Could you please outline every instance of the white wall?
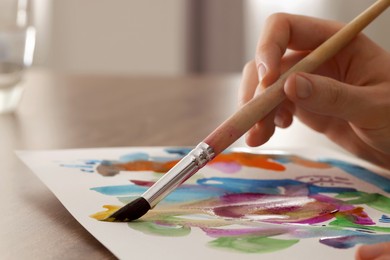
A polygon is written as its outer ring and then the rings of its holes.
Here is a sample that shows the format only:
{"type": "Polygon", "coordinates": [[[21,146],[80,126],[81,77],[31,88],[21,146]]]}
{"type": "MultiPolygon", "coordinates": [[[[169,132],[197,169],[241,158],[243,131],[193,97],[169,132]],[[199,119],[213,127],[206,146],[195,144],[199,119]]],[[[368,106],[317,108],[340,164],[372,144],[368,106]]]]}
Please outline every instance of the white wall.
{"type": "MultiPolygon", "coordinates": [[[[189,1],[193,4],[198,0],[56,0],[33,0],[35,9],[35,23],[37,27],[37,43],[35,55],[35,65],[50,66],[57,69],[85,73],[168,74],[181,74],[187,72],[189,64],[194,62],[199,54],[189,41],[194,39],[187,34],[191,33],[188,24],[190,14],[189,1]],[[192,53],[187,49],[192,47],[192,53]]],[[[239,66],[229,64],[242,64],[242,60],[253,59],[255,47],[263,22],[267,16],[274,12],[292,12],[339,20],[346,22],[374,1],[371,0],[239,0],[240,3],[244,3],[245,35],[231,36],[225,33],[230,40],[220,48],[212,42],[217,38],[221,40],[224,28],[218,24],[218,12],[226,15],[227,4],[223,1],[210,0],[207,4],[207,17],[201,17],[204,24],[202,54],[202,67],[213,67],[211,71],[223,71],[229,65],[229,71],[239,66]],[[216,7],[213,14],[210,5],[216,7]],[[240,40],[246,43],[243,49],[240,40]],[[231,48],[227,52],[226,47],[231,48]]],[[[365,31],[385,48],[390,49],[390,35],[386,30],[390,22],[389,10],[386,15],[383,15],[365,31]]],[[[230,20],[235,21],[232,17],[233,12],[241,13],[241,8],[236,8],[228,14],[230,20]]],[[[195,40],[193,44],[200,44],[195,40]]]]}
{"type": "Polygon", "coordinates": [[[179,0],[82,0],[35,0],[36,17],[38,29],[38,39],[36,51],[36,64],[55,68],[61,70],[85,73],[115,73],[138,74],[179,74],[186,71],[186,10],[187,1],[179,0]]]}
{"type": "MultiPolygon", "coordinates": [[[[266,18],[273,13],[278,12],[286,12],[313,16],[321,18],[341,21],[346,23],[351,20],[375,1],[359,0],[245,0],[246,26],[245,25],[246,55],[246,60],[253,59],[256,43],[261,31],[261,28],[266,18]]],[[[390,51],[390,34],[388,30],[390,23],[390,9],[383,14],[372,24],[367,27],[364,32],[384,48],[390,51]]]]}
{"type": "Polygon", "coordinates": [[[50,57],[51,47],[51,25],[52,23],[51,18],[52,0],[36,0],[32,2],[32,23],[36,29],[36,44],[34,53],[34,57],[33,66],[48,66],[50,57]]]}

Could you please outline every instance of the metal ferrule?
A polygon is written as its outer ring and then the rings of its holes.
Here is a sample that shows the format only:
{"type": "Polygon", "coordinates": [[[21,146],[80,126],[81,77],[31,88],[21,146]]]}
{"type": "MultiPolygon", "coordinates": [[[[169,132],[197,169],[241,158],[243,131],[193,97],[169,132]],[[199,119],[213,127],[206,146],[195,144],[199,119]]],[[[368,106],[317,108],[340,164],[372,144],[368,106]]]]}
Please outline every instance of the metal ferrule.
{"type": "Polygon", "coordinates": [[[201,142],[188,154],[184,157],[169,171],[162,177],[141,196],[146,199],[149,203],[152,208],[176,188],[184,182],[210,161],[214,158],[215,154],[212,147],[205,143],[201,142]]]}

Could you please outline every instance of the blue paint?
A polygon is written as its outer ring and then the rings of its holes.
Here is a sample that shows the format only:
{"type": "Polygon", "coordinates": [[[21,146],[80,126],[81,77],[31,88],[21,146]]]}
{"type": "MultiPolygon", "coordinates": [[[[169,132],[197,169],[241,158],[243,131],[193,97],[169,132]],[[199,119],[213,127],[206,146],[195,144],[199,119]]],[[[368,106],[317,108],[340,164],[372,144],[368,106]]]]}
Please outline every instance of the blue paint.
{"type": "MultiPolygon", "coordinates": [[[[132,162],[139,161],[150,161],[161,162],[165,162],[182,158],[182,156],[173,157],[151,156],[146,153],[138,152],[140,153],[133,153],[124,155],[119,158],[119,162],[122,163],[132,162]]],[[[115,161],[110,163],[110,165],[115,164],[115,161]]]]}
{"type": "MultiPolygon", "coordinates": [[[[189,202],[187,201],[202,200],[221,196],[226,193],[226,190],[211,187],[207,188],[197,185],[182,185],[176,189],[163,200],[166,202],[172,203],[189,202]]],[[[140,186],[131,184],[129,185],[105,186],[92,188],[90,189],[96,191],[105,195],[114,196],[125,197],[123,196],[130,197],[138,196],[147,190],[148,187],[140,186]]],[[[126,200],[130,200],[125,198],[124,198],[126,200]]]]}
{"type": "Polygon", "coordinates": [[[339,168],[343,170],[347,173],[357,178],[374,185],[386,192],[390,194],[390,179],[387,178],[370,171],[362,167],[345,162],[337,160],[330,159],[320,160],[331,165],[339,168]]]}
{"type": "Polygon", "coordinates": [[[90,189],[96,191],[105,195],[114,196],[133,196],[142,194],[148,188],[144,187],[131,184],[127,185],[123,185],[105,186],[92,188],[90,189]]]}
{"type": "Polygon", "coordinates": [[[186,156],[192,149],[190,148],[168,148],[164,150],[166,152],[170,154],[174,154],[179,156],[182,157],[186,156]]]}
{"type": "Polygon", "coordinates": [[[60,164],[61,167],[72,168],[81,168],[92,169],[93,167],[92,165],[88,165],[74,164],[60,164]]]}
{"type": "Polygon", "coordinates": [[[84,161],[86,163],[84,164],[93,165],[100,164],[102,161],[103,160],[88,160],[84,161]]]}
{"type": "MultiPolygon", "coordinates": [[[[187,155],[193,148],[185,148],[179,147],[181,148],[166,148],[164,151],[170,154],[174,154],[179,156],[177,157],[183,157],[187,155]]],[[[224,151],[223,150],[222,154],[228,154],[232,152],[228,149],[224,151]]]]}
{"type": "Polygon", "coordinates": [[[82,172],[92,173],[96,172],[94,170],[86,169],[81,169],[82,172]]]}
{"type": "Polygon", "coordinates": [[[114,161],[106,160],[102,160],[100,164],[103,165],[108,166],[112,166],[115,162],[114,161]]]}
{"type": "Polygon", "coordinates": [[[149,154],[140,152],[138,153],[133,153],[120,156],[119,159],[120,162],[128,162],[141,161],[145,161],[149,160],[150,157],[149,154]]]}
{"type": "Polygon", "coordinates": [[[322,238],[320,239],[320,243],[336,248],[341,249],[346,249],[351,248],[359,244],[374,244],[379,243],[386,242],[390,241],[390,235],[381,235],[375,234],[377,235],[365,234],[359,234],[359,235],[332,237],[322,238]]]}
{"type": "Polygon", "coordinates": [[[210,178],[199,179],[197,182],[200,185],[205,186],[209,186],[226,190],[226,192],[231,193],[243,193],[241,192],[252,193],[277,194],[281,194],[285,188],[299,187],[301,191],[303,188],[307,188],[309,196],[310,195],[322,193],[332,193],[351,192],[356,191],[356,189],[344,187],[325,187],[299,181],[290,179],[278,179],[264,180],[250,179],[228,178],[223,178],[214,177],[210,178]]]}
{"type": "Polygon", "coordinates": [[[182,158],[183,157],[160,157],[154,156],[152,157],[151,155],[150,159],[151,161],[160,162],[166,162],[174,160],[178,160],[182,158]]]}
{"type": "Polygon", "coordinates": [[[390,223],[390,216],[385,215],[381,215],[383,216],[379,219],[379,222],[384,223],[390,223]]]}
{"type": "Polygon", "coordinates": [[[284,164],[290,163],[291,161],[290,157],[288,156],[274,156],[276,157],[272,157],[272,160],[279,163],[284,164]]]}
{"type": "MultiPolygon", "coordinates": [[[[315,185],[309,184],[294,180],[287,179],[279,180],[260,180],[250,179],[228,178],[222,178],[214,177],[212,178],[205,178],[197,180],[197,185],[186,184],[182,185],[176,189],[163,200],[170,203],[186,202],[190,201],[203,200],[215,197],[219,197],[226,194],[243,193],[254,193],[275,195],[282,194],[291,187],[299,187],[300,191],[307,187],[308,195],[312,195],[320,193],[334,193],[356,191],[350,188],[328,187],[320,187],[315,185]]],[[[138,196],[145,192],[148,187],[131,184],[127,185],[106,186],[91,188],[93,190],[105,195],[123,197],[129,197],[138,196]]]]}

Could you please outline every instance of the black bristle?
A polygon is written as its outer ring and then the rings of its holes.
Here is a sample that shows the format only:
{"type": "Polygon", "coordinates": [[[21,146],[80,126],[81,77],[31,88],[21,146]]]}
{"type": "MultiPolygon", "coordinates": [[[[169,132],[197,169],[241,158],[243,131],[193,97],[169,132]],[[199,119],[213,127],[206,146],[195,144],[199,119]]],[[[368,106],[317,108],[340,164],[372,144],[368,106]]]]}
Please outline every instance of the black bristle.
{"type": "Polygon", "coordinates": [[[141,217],[145,214],[151,209],[150,205],[147,200],[142,197],[139,197],[124,206],[105,219],[105,221],[120,222],[129,222],[137,219],[141,217]]]}

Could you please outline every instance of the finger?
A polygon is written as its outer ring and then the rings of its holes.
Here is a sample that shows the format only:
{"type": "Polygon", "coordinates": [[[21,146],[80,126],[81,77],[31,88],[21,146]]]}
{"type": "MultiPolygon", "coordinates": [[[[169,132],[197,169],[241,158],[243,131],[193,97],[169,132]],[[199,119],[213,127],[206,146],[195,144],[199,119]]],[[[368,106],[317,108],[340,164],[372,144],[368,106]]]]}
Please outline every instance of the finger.
{"type": "MultiPolygon", "coordinates": [[[[294,105],[290,101],[286,100],[253,127],[248,132],[246,136],[246,141],[249,146],[257,146],[261,145],[270,139],[273,134],[275,130],[275,126],[282,128],[288,128],[292,123],[293,119],[294,105]]],[[[294,64],[303,58],[308,53],[304,52],[299,52],[293,53],[293,52],[284,56],[281,60],[280,69],[281,73],[287,70],[294,64]]],[[[262,83],[255,90],[254,96],[261,94],[267,86],[262,83]]]]}
{"type": "MultiPolygon", "coordinates": [[[[260,86],[258,80],[256,66],[254,61],[252,61],[247,63],[244,67],[242,80],[239,88],[238,99],[239,106],[243,105],[252,99],[256,93],[258,94],[264,90],[264,87],[260,86]]],[[[246,141],[249,146],[258,146],[262,144],[268,140],[272,135],[274,131],[275,126],[273,123],[273,113],[269,115],[261,121],[257,123],[250,129],[246,135],[246,141]]]]}
{"type": "Polygon", "coordinates": [[[259,146],[263,144],[269,140],[273,134],[275,130],[274,117],[275,111],[273,111],[262,120],[254,125],[248,132],[246,136],[246,143],[250,146],[254,147],[259,146]]]}
{"type": "Polygon", "coordinates": [[[257,74],[256,65],[254,61],[250,61],[245,65],[243,70],[241,83],[239,89],[238,96],[238,100],[239,108],[253,98],[255,92],[258,85],[258,79],[257,74]]]}
{"type": "Polygon", "coordinates": [[[382,243],[370,245],[365,245],[360,247],[357,251],[356,255],[356,259],[362,260],[381,259],[389,259],[390,257],[390,242],[384,242],[386,243],[382,243]]]}
{"type": "Polygon", "coordinates": [[[320,115],[306,110],[298,106],[295,106],[294,111],[294,115],[303,123],[317,132],[325,134],[329,139],[351,153],[356,155],[361,158],[374,163],[374,164],[383,166],[385,168],[390,168],[389,152],[387,152],[385,147],[389,147],[388,140],[388,130],[384,129],[387,134],[383,134],[385,137],[379,140],[375,140],[378,138],[373,138],[373,143],[364,138],[359,133],[350,123],[344,120],[330,116],[320,115]],[[383,148],[379,146],[383,144],[383,148]]]}
{"type": "Polygon", "coordinates": [[[267,19],[257,46],[256,53],[256,64],[258,71],[259,77],[262,81],[264,85],[270,85],[280,76],[280,64],[281,58],[285,53],[287,48],[295,50],[313,50],[342,27],[342,25],[337,23],[309,17],[287,14],[282,14],[280,13],[272,15],[267,19]]]}
{"type": "Polygon", "coordinates": [[[348,121],[359,127],[366,128],[377,128],[381,127],[385,120],[387,111],[382,104],[386,104],[386,99],[389,94],[388,88],[362,87],[352,86],[326,77],[304,73],[298,73],[289,77],[286,81],[284,88],[287,97],[297,105],[309,111],[317,114],[330,116],[348,121]],[[376,115],[374,118],[372,115],[376,115]]]}
{"type": "MultiPolygon", "coordinates": [[[[264,144],[273,134],[275,129],[274,118],[276,109],[272,111],[266,116],[261,120],[258,122],[247,132],[246,137],[246,143],[250,146],[258,146],[264,144]]],[[[266,87],[261,84],[260,84],[256,87],[253,98],[254,97],[258,95],[261,95],[265,88],[266,87]]]]}
{"type": "Polygon", "coordinates": [[[285,128],[289,127],[292,123],[293,121],[293,117],[294,107],[292,103],[288,100],[287,100],[283,102],[283,103],[277,110],[275,114],[274,120],[274,124],[278,127],[281,128],[285,128]]]}

